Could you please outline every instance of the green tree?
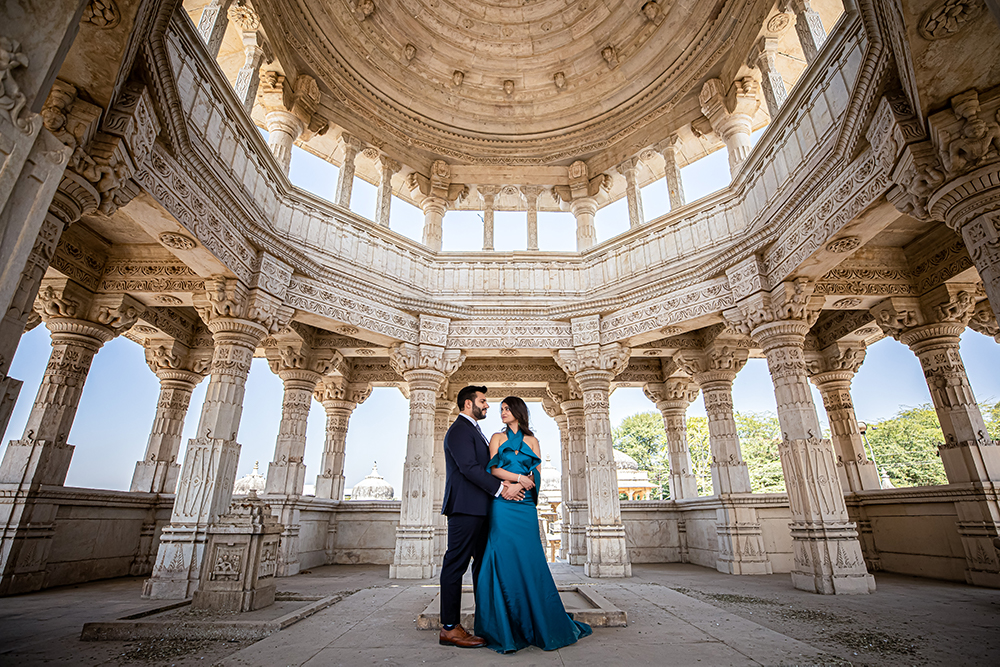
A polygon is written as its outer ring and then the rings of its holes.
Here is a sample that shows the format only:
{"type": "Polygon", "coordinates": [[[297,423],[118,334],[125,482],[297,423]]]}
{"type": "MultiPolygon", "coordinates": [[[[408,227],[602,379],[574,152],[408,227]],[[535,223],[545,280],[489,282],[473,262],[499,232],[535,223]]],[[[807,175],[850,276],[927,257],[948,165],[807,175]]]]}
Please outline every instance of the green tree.
{"type": "Polygon", "coordinates": [[[944,439],[936,413],[930,403],[900,410],[894,417],[870,423],[865,435],[874,453],[875,461],[880,471],[886,471],[894,486],[921,486],[947,484],[947,479],[938,452],[938,446],[944,439]]]}
{"type": "Polygon", "coordinates": [[[753,493],[785,493],[785,483],[782,471],[778,447],[781,441],[781,430],[777,417],[772,413],[746,413],[736,412],[734,416],[737,424],[737,431],[740,441],[742,456],[748,467],[753,493]]]}
{"type": "Polygon", "coordinates": [[[636,460],[639,469],[648,472],[652,483],[658,488],[652,495],[661,499],[668,497],[669,479],[667,457],[667,439],[662,417],[658,412],[650,411],[633,415],[623,419],[619,426],[612,429],[613,446],[636,460]]]}
{"type": "Polygon", "coordinates": [[[706,417],[690,417],[686,419],[687,442],[691,458],[693,471],[696,477],[699,495],[713,496],[713,488],[711,472],[711,466],[712,458],[710,448],[708,421],[706,417]]]}

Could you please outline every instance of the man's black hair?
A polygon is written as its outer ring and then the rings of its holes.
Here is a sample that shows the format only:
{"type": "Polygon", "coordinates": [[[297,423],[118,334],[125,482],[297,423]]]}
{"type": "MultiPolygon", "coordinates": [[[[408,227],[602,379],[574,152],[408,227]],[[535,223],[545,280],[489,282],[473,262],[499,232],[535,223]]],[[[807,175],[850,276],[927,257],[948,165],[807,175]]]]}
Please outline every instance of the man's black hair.
{"type": "Polygon", "coordinates": [[[464,405],[467,400],[475,401],[476,396],[476,392],[486,394],[487,392],[487,386],[475,386],[471,385],[465,387],[458,392],[457,403],[460,411],[464,410],[464,405]]]}

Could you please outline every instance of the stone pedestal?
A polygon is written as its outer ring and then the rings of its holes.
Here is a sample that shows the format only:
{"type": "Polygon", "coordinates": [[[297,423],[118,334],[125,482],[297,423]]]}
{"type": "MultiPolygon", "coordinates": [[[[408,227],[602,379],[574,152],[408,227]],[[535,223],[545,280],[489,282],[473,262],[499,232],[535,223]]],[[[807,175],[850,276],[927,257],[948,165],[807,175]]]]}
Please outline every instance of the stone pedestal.
{"type": "Polygon", "coordinates": [[[271,508],[251,492],[250,496],[233,504],[208,530],[206,556],[203,560],[198,590],[193,592],[192,609],[231,612],[248,612],[271,605],[275,597],[275,578],[278,559],[279,534],[283,528],[272,515],[271,508]]]}

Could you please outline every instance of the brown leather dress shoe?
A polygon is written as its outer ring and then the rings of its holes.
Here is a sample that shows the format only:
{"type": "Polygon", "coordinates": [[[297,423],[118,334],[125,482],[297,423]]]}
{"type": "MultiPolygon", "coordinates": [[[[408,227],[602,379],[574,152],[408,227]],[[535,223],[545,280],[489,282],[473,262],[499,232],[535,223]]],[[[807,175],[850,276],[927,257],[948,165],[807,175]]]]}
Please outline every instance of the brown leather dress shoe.
{"type": "Polygon", "coordinates": [[[486,645],[486,640],[480,637],[470,634],[459,624],[450,630],[446,630],[442,627],[439,636],[439,644],[444,645],[451,645],[463,648],[478,648],[486,645]]]}

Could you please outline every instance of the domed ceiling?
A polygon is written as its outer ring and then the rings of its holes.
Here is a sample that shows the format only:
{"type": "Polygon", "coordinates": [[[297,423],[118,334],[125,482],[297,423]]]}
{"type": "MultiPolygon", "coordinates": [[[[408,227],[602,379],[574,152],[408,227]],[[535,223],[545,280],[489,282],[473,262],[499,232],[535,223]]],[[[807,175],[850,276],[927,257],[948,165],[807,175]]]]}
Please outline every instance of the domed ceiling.
{"type": "Polygon", "coordinates": [[[697,101],[701,82],[717,74],[734,42],[746,31],[752,40],[774,3],[749,0],[714,1],[680,0],[339,0],[258,0],[254,1],[280,61],[314,76],[330,99],[330,120],[348,129],[365,128],[388,144],[400,144],[422,153],[474,163],[567,164],[624,141],[649,145],[676,127],[701,115],[697,101]]]}

